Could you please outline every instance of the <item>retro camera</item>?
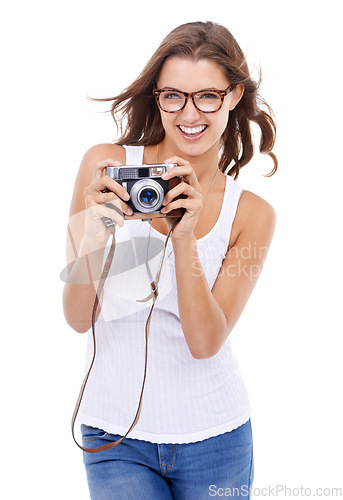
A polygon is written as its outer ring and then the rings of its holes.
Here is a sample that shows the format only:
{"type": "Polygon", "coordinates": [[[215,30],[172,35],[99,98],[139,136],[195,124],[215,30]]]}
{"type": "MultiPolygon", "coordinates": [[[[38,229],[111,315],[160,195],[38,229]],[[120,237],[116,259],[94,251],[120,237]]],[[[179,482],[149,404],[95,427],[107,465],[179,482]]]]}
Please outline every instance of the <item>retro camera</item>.
{"type": "Polygon", "coordinates": [[[165,214],[160,213],[163,200],[167,192],[182,181],[181,177],[175,177],[169,180],[163,180],[162,176],[168,169],[178,166],[175,164],[147,164],[141,166],[129,165],[117,167],[106,167],[106,174],[124,187],[130,195],[130,199],[126,203],[133,211],[133,215],[129,216],[125,215],[125,219],[149,219],[159,217],[180,217],[184,214],[184,209],[177,209],[165,214]]]}

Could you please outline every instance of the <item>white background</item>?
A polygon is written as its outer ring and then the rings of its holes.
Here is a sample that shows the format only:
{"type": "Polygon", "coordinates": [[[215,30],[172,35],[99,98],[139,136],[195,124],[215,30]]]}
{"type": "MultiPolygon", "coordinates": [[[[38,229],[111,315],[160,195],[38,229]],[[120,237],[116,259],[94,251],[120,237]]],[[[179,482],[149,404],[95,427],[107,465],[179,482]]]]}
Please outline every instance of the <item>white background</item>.
{"type": "Polygon", "coordinates": [[[73,332],[64,321],[61,298],[63,283],[58,279],[65,260],[65,234],[72,189],[81,158],[90,146],[115,139],[115,130],[111,117],[100,112],[105,108],[88,102],[86,96],[113,96],[136,78],[162,39],[173,28],[187,21],[210,20],[222,23],[234,33],[256,77],[256,68],[261,64],[264,78],[261,92],[276,113],[278,128],[276,151],[280,163],[278,173],[270,179],[262,176],[270,170],[272,161],[259,155],[240,173],[239,184],[269,201],[277,211],[278,225],[265,269],[231,338],[252,400],[255,462],[255,488],[284,485],[290,488],[342,487],[342,342],[341,189],[342,43],[339,1],[268,1],[158,2],[72,1],[46,2],[34,0],[13,2],[1,11],[1,187],[2,269],[1,368],[2,476],[0,494],[5,499],[89,499],[81,452],[73,443],[70,432],[70,419],[83,374],[86,337],[73,332]]]}

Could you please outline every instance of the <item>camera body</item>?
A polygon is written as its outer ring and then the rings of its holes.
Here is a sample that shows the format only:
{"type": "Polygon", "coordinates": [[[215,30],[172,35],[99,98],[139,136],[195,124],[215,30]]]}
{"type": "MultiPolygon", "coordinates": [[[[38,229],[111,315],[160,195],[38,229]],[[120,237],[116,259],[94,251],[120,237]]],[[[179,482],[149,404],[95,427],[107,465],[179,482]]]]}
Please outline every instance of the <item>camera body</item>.
{"type": "Polygon", "coordinates": [[[162,179],[162,175],[170,169],[177,166],[176,164],[166,164],[162,164],[128,165],[117,167],[106,167],[106,174],[124,187],[130,195],[130,199],[126,203],[134,211],[132,216],[125,215],[125,219],[150,219],[160,217],[180,217],[184,214],[184,209],[178,209],[163,215],[160,211],[163,207],[162,202],[167,192],[182,181],[181,177],[175,177],[169,180],[162,179]]]}

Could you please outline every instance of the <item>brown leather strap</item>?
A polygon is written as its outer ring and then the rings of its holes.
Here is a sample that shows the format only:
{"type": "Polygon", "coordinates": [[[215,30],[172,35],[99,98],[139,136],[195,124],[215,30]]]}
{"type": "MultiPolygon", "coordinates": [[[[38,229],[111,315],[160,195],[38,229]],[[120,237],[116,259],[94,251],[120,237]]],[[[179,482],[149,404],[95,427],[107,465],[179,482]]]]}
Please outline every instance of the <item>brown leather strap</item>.
{"type": "Polygon", "coordinates": [[[113,221],[107,218],[103,218],[105,224],[112,233],[112,239],[111,246],[101,276],[98,286],[92,313],[92,327],[93,349],[93,356],[89,368],[83,381],[75,407],[71,424],[73,438],[77,446],[85,452],[94,453],[105,451],[114,447],[121,443],[137,424],[140,416],[143,398],[143,394],[146,380],[148,355],[148,343],[149,331],[152,313],[158,296],[158,282],[161,274],[163,263],[168,241],[172,230],[178,222],[179,218],[176,219],[167,236],[163,251],[161,260],[155,280],[151,282],[151,293],[146,300],[152,298],[153,302],[145,326],[145,362],[143,380],[139,401],[135,417],[126,434],[116,441],[108,443],[104,445],[93,448],[86,448],[82,446],[77,442],[74,429],[76,420],[88,380],[95,360],[96,354],[95,319],[100,297],[102,293],[105,281],[108,275],[112,262],[115,250],[115,226],[113,221]]]}

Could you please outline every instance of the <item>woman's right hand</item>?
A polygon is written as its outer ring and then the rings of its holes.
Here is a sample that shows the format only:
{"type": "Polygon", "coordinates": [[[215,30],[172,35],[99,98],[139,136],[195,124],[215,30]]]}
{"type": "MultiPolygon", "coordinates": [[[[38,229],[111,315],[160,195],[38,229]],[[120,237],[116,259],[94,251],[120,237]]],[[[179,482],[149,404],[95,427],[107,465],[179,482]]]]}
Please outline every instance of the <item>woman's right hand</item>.
{"type": "Polygon", "coordinates": [[[86,209],[85,214],[85,237],[89,240],[102,243],[108,240],[110,233],[102,219],[103,217],[107,217],[111,219],[122,228],[124,221],[124,215],[132,215],[132,209],[124,202],[129,200],[130,197],[127,191],[117,182],[105,174],[105,167],[110,166],[118,167],[122,165],[121,163],[112,159],[107,159],[101,161],[96,164],[95,175],[90,185],[86,186],[83,191],[86,209]],[[116,208],[111,208],[105,205],[105,203],[111,203],[116,208]],[[102,192],[106,188],[110,190],[109,192],[102,192]]]}

